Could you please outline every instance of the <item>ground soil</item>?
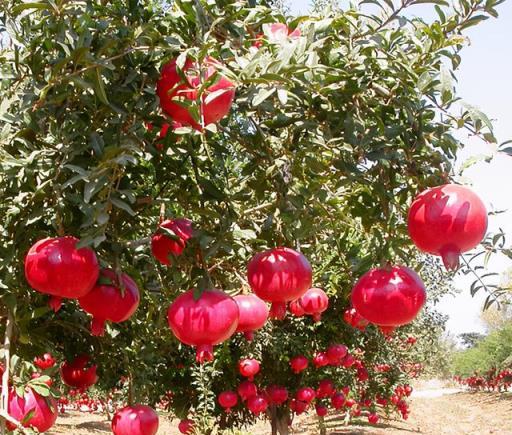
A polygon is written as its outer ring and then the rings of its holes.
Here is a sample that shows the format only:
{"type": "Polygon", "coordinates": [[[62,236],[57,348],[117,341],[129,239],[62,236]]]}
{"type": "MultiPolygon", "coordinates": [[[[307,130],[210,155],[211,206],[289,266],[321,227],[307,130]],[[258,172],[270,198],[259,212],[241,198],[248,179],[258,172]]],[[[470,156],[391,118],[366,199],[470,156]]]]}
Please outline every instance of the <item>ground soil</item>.
{"type": "MultiPolygon", "coordinates": [[[[473,393],[444,386],[427,386],[418,390],[411,399],[411,413],[408,421],[392,420],[383,420],[378,426],[370,426],[361,420],[359,425],[344,426],[343,420],[335,415],[326,417],[325,423],[328,435],[376,435],[389,434],[406,435],[415,433],[434,435],[446,434],[469,435],[482,435],[487,434],[512,435],[512,393],[505,394],[479,392],[473,393]]],[[[86,435],[111,433],[109,423],[103,415],[72,412],[58,417],[58,424],[48,434],[86,435]]],[[[320,434],[316,417],[309,415],[295,422],[292,434],[309,435],[320,434]]],[[[178,435],[177,422],[162,418],[158,435],[178,435]]],[[[266,435],[270,433],[268,423],[263,421],[243,433],[249,435],[266,435]]]]}

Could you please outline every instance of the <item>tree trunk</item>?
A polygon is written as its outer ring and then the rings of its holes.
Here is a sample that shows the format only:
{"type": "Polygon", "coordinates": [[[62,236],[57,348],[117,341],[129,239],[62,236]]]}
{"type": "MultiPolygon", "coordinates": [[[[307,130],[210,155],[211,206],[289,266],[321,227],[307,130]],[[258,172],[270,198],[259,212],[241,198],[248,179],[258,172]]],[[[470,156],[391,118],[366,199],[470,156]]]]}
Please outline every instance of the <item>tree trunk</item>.
{"type": "Polygon", "coordinates": [[[277,408],[273,405],[270,412],[271,428],[271,435],[289,435],[289,414],[287,413],[281,414],[283,413],[278,413],[277,408]]]}
{"type": "Polygon", "coordinates": [[[327,433],[324,421],[324,418],[319,416],[318,418],[319,424],[319,434],[322,435],[326,435],[327,433]]]}

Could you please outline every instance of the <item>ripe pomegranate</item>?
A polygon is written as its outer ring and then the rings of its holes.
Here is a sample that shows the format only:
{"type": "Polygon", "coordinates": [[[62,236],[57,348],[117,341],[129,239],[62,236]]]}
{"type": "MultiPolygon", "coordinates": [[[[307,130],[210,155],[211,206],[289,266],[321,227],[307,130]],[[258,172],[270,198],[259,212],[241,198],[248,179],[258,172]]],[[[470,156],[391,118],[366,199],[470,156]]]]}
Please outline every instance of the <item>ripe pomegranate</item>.
{"type": "Polygon", "coordinates": [[[253,291],[261,298],[272,303],[270,314],[271,318],[283,319],[286,313],[286,303],[302,296],[311,285],[312,277],[312,272],[310,264],[304,256],[300,253],[288,248],[278,247],[255,255],[248,264],[248,281],[253,291]]]}
{"type": "Polygon", "coordinates": [[[280,405],[284,404],[288,399],[288,392],[286,388],[282,386],[272,385],[268,387],[267,388],[267,394],[269,398],[271,404],[280,405]]]}
{"type": "Polygon", "coordinates": [[[367,418],[368,418],[368,422],[373,425],[378,423],[379,419],[379,418],[378,414],[374,413],[370,413],[367,418]]]}
{"type": "Polygon", "coordinates": [[[312,361],[316,368],[324,367],[325,366],[329,365],[329,359],[327,353],[328,352],[319,352],[314,355],[314,356],[312,361]]]}
{"type": "Polygon", "coordinates": [[[317,404],[315,405],[316,413],[319,417],[325,417],[328,413],[328,409],[326,406],[319,404],[317,404]]]}
{"type": "Polygon", "coordinates": [[[289,311],[296,317],[301,317],[305,315],[305,312],[303,307],[301,306],[300,299],[298,299],[291,302],[290,301],[289,307],[289,311]]]}
{"type": "Polygon", "coordinates": [[[196,347],[196,360],[201,363],[213,360],[213,346],[218,344],[230,338],[238,327],[239,311],[238,306],[234,299],[218,289],[203,290],[198,300],[194,299],[194,290],[190,290],[177,297],[168,310],[168,323],[175,336],[183,343],[196,347]]]}
{"type": "Polygon", "coordinates": [[[345,404],[346,407],[351,408],[355,405],[356,405],[357,402],[353,399],[349,398],[351,399],[346,399],[345,404]]]}
{"type": "Polygon", "coordinates": [[[363,367],[357,369],[357,373],[356,375],[357,379],[361,382],[364,382],[368,380],[369,379],[369,375],[367,369],[363,367]]]}
{"type": "Polygon", "coordinates": [[[56,362],[56,361],[50,353],[44,353],[42,357],[38,357],[34,358],[34,363],[38,368],[42,370],[46,370],[54,366],[56,362]]]}
{"type": "Polygon", "coordinates": [[[60,370],[62,379],[65,384],[71,387],[82,389],[86,389],[93,385],[98,381],[98,377],[96,373],[97,369],[96,365],[89,366],[90,357],[86,355],[77,356],[72,362],[65,361],[62,365],[60,370]]]}
{"type": "Polygon", "coordinates": [[[255,396],[259,393],[256,386],[253,382],[249,381],[244,381],[239,384],[237,391],[243,402],[247,400],[251,397],[255,396]]]}
{"type": "Polygon", "coordinates": [[[77,249],[76,244],[80,241],[74,237],[66,236],[67,237],[49,238],[38,241],[29,250],[25,259],[25,275],[29,285],[39,292],[51,295],[50,306],[57,312],[60,308],[62,298],[78,298],[86,295],[93,287],[99,275],[99,268],[97,259],[94,251],[86,247],[77,249]]]}
{"type": "Polygon", "coordinates": [[[445,266],[449,270],[456,270],[459,265],[459,258],[462,253],[472,249],[480,243],[484,237],[487,230],[488,221],[486,208],[482,201],[473,191],[466,187],[453,184],[446,184],[441,186],[428,189],[419,194],[412,203],[408,217],[408,228],[410,236],[416,246],[421,250],[428,253],[441,256],[445,266]]]}
{"type": "Polygon", "coordinates": [[[255,359],[241,359],[238,365],[240,374],[245,377],[249,378],[249,381],[253,381],[255,376],[260,370],[260,362],[255,359]]]}
{"type": "Polygon", "coordinates": [[[135,282],[127,275],[123,273],[120,277],[124,287],[124,291],[119,284],[118,277],[114,271],[109,269],[102,269],[101,274],[101,279],[93,289],[86,295],[78,300],[82,309],[92,315],[91,330],[92,335],[97,336],[103,336],[105,331],[105,325],[106,321],[111,321],[115,323],[119,323],[127,320],[133,315],[137,308],[140,300],[139,291],[135,282]],[[109,284],[102,284],[103,279],[109,284]]]}
{"type": "Polygon", "coordinates": [[[218,122],[228,114],[232,105],[235,95],[235,85],[220,72],[220,62],[208,56],[200,65],[188,58],[182,70],[187,80],[183,80],[177,69],[177,59],[172,60],[163,66],[160,78],[157,84],[157,91],[162,109],[174,120],[185,126],[190,126],[200,131],[207,125],[218,122]],[[200,110],[204,123],[198,122],[191,114],[189,109],[180,104],[179,99],[190,102],[198,100],[200,98],[200,110]],[[220,75],[218,79],[211,85],[206,88],[200,96],[199,90],[204,82],[216,74],[220,75]]]}
{"type": "Polygon", "coordinates": [[[341,365],[346,368],[348,368],[352,367],[355,363],[356,360],[355,359],[351,354],[347,354],[341,361],[341,365]]]}
{"type": "Polygon", "coordinates": [[[320,398],[325,398],[330,397],[335,393],[335,389],[334,384],[330,379],[324,379],[319,382],[319,386],[316,393],[316,397],[322,399],[320,398]]]}
{"type": "Polygon", "coordinates": [[[263,413],[267,410],[268,406],[268,403],[266,399],[263,395],[256,395],[249,398],[248,397],[247,403],[247,407],[253,414],[257,416],[261,413],[263,413]]]}
{"type": "Polygon", "coordinates": [[[255,331],[263,327],[268,319],[269,311],[267,304],[260,298],[253,294],[247,295],[238,295],[234,297],[234,299],[238,306],[240,315],[238,325],[236,332],[243,332],[245,337],[248,341],[252,341],[254,337],[254,331],[255,331]]]}
{"type": "Polygon", "coordinates": [[[315,399],[316,395],[315,391],[313,388],[307,387],[303,387],[298,390],[295,395],[295,399],[299,401],[304,402],[309,404],[311,401],[315,399]]]}
{"type": "Polygon", "coordinates": [[[305,313],[312,316],[315,322],[319,322],[321,319],[321,314],[328,308],[329,302],[328,296],[326,294],[322,289],[316,288],[310,288],[299,300],[299,304],[303,309],[305,313]]]}
{"type": "Polygon", "coordinates": [[[159,425],[159,419],[158,415],[153,408],[141,404],[137,405],[127,406],[117,411],[114,416],[112,422],[112,431],[114,435],[154,435],[157,433],[159,425]]]}
{"type": "Polygon", "coordinates": [[[193,420],[187,419],[183,419],[185,420],[181,420],[178,426],[178,430],[183,434],[188,435],[192,434],[194,430],[194,424],[193,420]]]}
{"type": "Polygon", "coordinates": [[[355,308],[350,308],[345,311],[343,317],[345,322],[351,326],[362,331],[364,331],[369,322],[360,315],[355,308]]]}
{"type": "Polygon", "coordinates": [[[342,361],[343,358],[347,355],[348,351],[347,347],[345,345],[339,344],[332,344],[327,350],[327,356],[329,360],[329,364],[333,366],[337,366],[341,365],[342,361]]]}
{"type": "Polygon", "coordinates": [[[307,409],[310,403],[311,402],[304,402],[296,399],[292,399],[290,402],[290,409],[298,415],[304,413],[307,409]]]}
{"type": "MultiPolygon", "coordinates": [[[[52,396],[44,397],[40,395],[30,388],[26,388],[23,397],[19,397],[14,389],[9,392],[8,405],[8,414],[21,423],[23,427],[36,429],[41,433],[48,431],[54,424],[57,418],[57,402],[52,396]]],[[[16,427],[7,421],[7,426],[9,430],[13,431],[16,427]]]]}
{"type": "Polygon", "coordinates": [[[238,402],[238,397],[236,393],[232,391],[225,391],[221,393],[220,393],[218,397],[218,402],[221,407],[225,409],[226,413],[230,413],[232,408],[236,406],[238,402]]]}
{"type": "Polygon", "coordinates": [[[307,358],[302,355],[300,355],[295,357],[290,360],[290,365],[294,373],[297,374],[307,369],[309,363],[307,358]]]}
{"type": "Polygon", "coordinates": [[[423,283],[417,274],[409,268],[401,266],[391,266],[384,268],[371,270],[361,277],[352,290],[352,304],[363,317],[374,324],[385,326],[400,326],[411,322],[417,315],[426,301],[426,291],[423,283]]]}
{"type": "Polygon", "coordinates": [[[161,230],[159,230],[151,237],[151,248],[153,256],[162,264],[166,265],[170,265],[172,256],[177,256],[181,255],[186,246],[187,241],[193,236],[193,232],[192,221],[185,218],[178,218],[164,221],[159,225],[159,228],[164,228],[172,231],[175,235],[175,239],[161,230]]]}
{"type": "Polygon", "coordinates": [[[331,398],[331,404],[334,409],[338,410],[342,408],[345,405],[346,399],[344,394],[340,392],[336,392],[331,398]]]}

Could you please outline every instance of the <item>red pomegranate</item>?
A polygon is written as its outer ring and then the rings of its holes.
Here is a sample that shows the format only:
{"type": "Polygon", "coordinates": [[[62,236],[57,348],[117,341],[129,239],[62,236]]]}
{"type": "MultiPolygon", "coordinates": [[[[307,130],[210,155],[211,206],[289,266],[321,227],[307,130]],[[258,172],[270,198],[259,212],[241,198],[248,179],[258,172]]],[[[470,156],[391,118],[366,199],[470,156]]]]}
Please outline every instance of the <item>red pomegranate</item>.
{"type": "Polygon", "coordinates": [[[66,236],[67,237],[49,238],[40,240],[31,247],[25,258],[25,275],[29,285],[39,292],[51,295],[50,305],[56,312],[60,307],[62,298],[79,298],[86,295],[93,287],[99,275],[99,268],[97,259],[94,251],[86,247],[77,249],[76,244],[80,241],[74,237],[66,236]]]}
{"type": "Polygon", "coordinates": [[[341,392],[336,392],[331,398],[331,404],[333,408],[337,410],[342,408],[345,404],[346,400],[345,395],[341,392]]]}
{"type": "Polygon", "coordinates": [[[312,361],[316,368],[324,367],[325,366],[329,365],[329,360],[328,356],[326,352],[319,352],[314,355],[314,356],[312,361]]]}
{"type": "Polygon", "coordinates": [[[112,422],[112,431],[114,435],[154,435],[157,433],[159,425],[159,419],[158,415],[152,407],[138,404],[140,405],[127,406],[117,411],[114,416],[112,422]]]}
{"type": "Polygon", "coordinates": [[[245,337],[248,341],[252,341],[254,337],[254,331],[255,331],[263,327],[268,319],[269,311],[267,304],[260,298],[253,294],[247,295],[238,295],[234,297],[234,299],[238,306],[239,310],[239,323],[236,332],[243,332],[245,337]]]}
{"type": "Polygon", "coordinates": [[[335,393],[335,389],[334,384],[330,379],[324,379],[319,382],[319,385],[316,393],[316,397],[321,399],[324,398],[330,397],[335,393]]]}
{"type": "Polygon", "coordinates": [[[127,275],[123,273],[120,277],[124,287],[123,291],[118,281],[119,278],[113,270],[107,269],[102,269],[100,279],[96,286],[85,296],[79,299],[78,301],[83,310],[92,315],[93,319],[91,323],[91,333],[95,336],[103,336],[105,331],[105,325],[106,321],[118,323],[128,320],[135,312],[139,304],[140,299],[138,287],[134,281],[127,275]]]}
{"type": "Polygon", "coordinates": [[[71,362],[64,362],[61,367],[61,376],[64,383],[71,387],[82,389],[86,389],[93,385],[98,381],[98,377],[96,373],[97,369],[97,365],[89,365],[90,359],[88,355],[82,355],[77,357],[71,362]]]}
{"type": "Polygon", "coordinates": [[[268,387],[266,391],[271,403],[277,405],[277,406],[281,405],[287,401],[288,399],[288,392],[286,388],[282,386],[274,385],[272,385],[268,387]]]}
{"type": "Polygon", "coordinates": [[[321,314],[328,308],[329,302],[328,296],[326,294],[322,289],[316,288],[310,288],[299,300],[300,306],[302,307],[305,313],[312,316],[315,322],[319,322],[321,319],[321,314]]]}
{"type": "Polygon", "coordinates": [[[343,317],[345,322],[351,326],[362,331],[365,329],[369,322],[360,315],[355,308],[350,308],[345,311],[343,317]]]}
{"type": "Polygon", "coordinates": [[[327,415],[328,413],[328,409],[325,405],[317,404],[315,406],[316,413],[319,417],[323,417],[327,415]]]}
{"type": "Polygon", "coordinates": [[[313,388],[307,387],[303,387],[298,390],[295,395],[295,399],[299,401],[304,402],[309,404],[311,401],[315,399],[316,395],[315,391],[313,388]]]}
{"type": "Polygon", "coordinates": [[[351,354],[347,354],[341,361],[341,365],[346,368],[349,368],[355,364],[356,360],[351,354]]]}
{"type": "Polygon", "coordinates": [[[218,402],[221,407],[224,408],[227,413],[230,413],[232,408],[236,406],[238,402],[238,398],[237,393],[236,393],[232,391],[225,391],[221,393],[220,393],[218,397],[218,402]]]}
{"type": "Polygon", "coordinates": [[[373,425],[378,423],[379,419],[379,418],[378,414],[374,413],[370,413],[367,418],[368,418],[368,422],[373,425]]]}
{"type": "Polygon", "coordinates": [[[355,309],[366,319],[375,324],[385,326],[400,326],[411,322],[417,315],[426,301],[426,291],[423,283],[417,274],[409,268],[401,266],[391,266],[386,268],[372,269],[361,277],[352,290],[352,303],[355,309]]]}
{"type": "Polygon", "coordinates": [[[304,256],[300,253],[288,248],[278,247],[255,255],[248,264],[248,281],[253,291],[261,298],[272,303],[270,317],[280,319],[284,318],[286,311],[286,303],[293,300],[301,297],[311,285],[312,277],[312,272],[310,264],[304,256]]]}
{"type": "MultiPolygon", "coordinates": [[[[26,388],[23,397],[19,397],[14,389],[9,392],[8,405],[8,414],[21,423],[23,427],[36,429],[41,433],[48,431],[54,424],[57,418],[57,402],[52,396],[44,397],[40,395],[30,388],[26,388]]],[[[13,431],[16,427],[7,421],[7,426],[9,430],[13,431]]]]}
{"type": "Polygon", "coordinates": [[[358,367],[356,375],[357,379],[361,382],[365,382],[369,379],[369,375],[367,369],[363,367],[359,368],[358,367]]]}
{"type": "Polygon", "coordinates": [[[229,112],[235,96],[235,84],[222,75],[220,62],[208,56],[201,65],[188,58],[182,70],[187,79],[185,82],[177,69],[177,59],[172,60],[163,67],[160,78],[157,84],[157,94],[160,100],[160,106],[173,120],[185,126],[191,126],[201,132],[203,124],[194,118],[188,108],[181,104],[179,100],[186,102],[196,101],[201,97],[200,108],[204,121],[204,126],[217,122],[224,118],[229,112]],[[198,92],[204,82],[216,74],[220,76],[212,85],[208,86],[200,97],[198,92]]]}
{"type": "Polygon", "coordinates": [[[38,357],[34,358],[34,363],[38,368],[42,370],[46,370],[54,366],[56,362],[56,361],[50,353],[45,353],[42,357],[38,357]]]}
{"type": "Polygon", "coordinates": [[[256,395],[249,398],[248,397],[247,403],[247,407],[253,414],[257,416],[262,413],[266,411],[268,407],[268,403],[266,399],[263,395],[256,395]]]}
{"type": "Polygon", "coordinates": [[[170,265],[171,263],[172,256],[178,256],[182,254],[187,242],[193,235],[193,224],[189,219],[183,218],[177,218],[170,220],[164,220],[159,226],[159,230],[151,237],[151,248],[153,256],[162,264],[166,265],[170,265]],[[174,238],[163,231],[162,229],[170,230],[175,236],[174,238]]]}
{"type": "Polygon", "coordinates": [[[480,243],[484,237],[487,229],[488,220],[485,206],[481,200],[473,191],[466,187],[453,184],[448,184],[428,189],[419,194],[412,203],[408,217],[408,228],[410,236],[416,246],[421,250],[428,253],[441,256],[447,270],[456,270],[459,265],[459,258],[462,253],[472,249],[480,243]]]}
{"type": "Polygon", "coordinates": [[[187,419],[183,419],[185,420],[181,420],[178,426],[178,430],[183,434],[188,435],[192,434],[194,430],[194,424],[193,420],[187,419]]]}
{"type": "Polygon", "coordinates": [[[244,381],[239,384],[237,391],[243,402],[256,395],[257,395],[258,391],[256,386],[253,382],[249,381],[244,381]]]}
{"type": "Polygon", "coordinates": [[[289,307],[289,311],[296,317],[301,317],[305,315],[305,312],[303,307],[301,306],[300,299],[298,299],[291,302],[290,301],[289,307]]]}
{"type": "Polygon", "coordinates": [[[241,375],[248,378],[249,381],[253,381],[255,376],[260,370],[260,362],[255,359],[251,359],[247,358],[239,361],[238,367],[241,375]]]}
{"type": "Polygon", "coordinates": [[[299,415],[305,412],[309,406],[310,402],[304,402],[296,399],[292,399],[290,402],[290,408],[295,414],[299,415]]]}
{"type": "Polygon", "coordinates": [[[327,350],[327,356],[329,360],[329,364],[333,366],[337,366],[341,365],[342,361],[343,358],[347,355],[348,351],[347,347],[345,345],[339,344],[332,344],[327,350]]]}
{"type": "Polygon", "coordinates": [[[297,374],[307,369],[309,363],[308,359],[304,356],[300,355],[295,357],[290,360],[290,365],[294,373],[297,374]]]}
{"type": "Polygon", "coordinates": [[[196,347],[196,360],[201,363],[213,360],[213,346],[218,344],[230,338],[237,329],[239,317],[239,311],[237,303],[228,295],[218,289],[204,290],[196,301],[194,297],[194,290],[192,289],[179,296],[169,307],[167,316],[169,326],[178,340],[186,344],[196,347]]]}

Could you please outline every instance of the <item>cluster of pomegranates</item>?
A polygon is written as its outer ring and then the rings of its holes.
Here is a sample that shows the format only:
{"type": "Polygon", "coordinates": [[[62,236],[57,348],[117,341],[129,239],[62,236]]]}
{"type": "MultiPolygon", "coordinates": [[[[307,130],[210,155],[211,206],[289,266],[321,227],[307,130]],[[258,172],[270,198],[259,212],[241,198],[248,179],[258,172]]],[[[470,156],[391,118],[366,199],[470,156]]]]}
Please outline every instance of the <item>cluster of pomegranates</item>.
{"type": "Polygon", "coordinates": [[[455,376],[454,380],[460,384],[468,387],[473,390],[479,390],[503,392],[508,392],[512,385],[512,369],[504,369],[499,371],[496,369],[492,369],[482,375],[476,374],[467,377],[455,376]]]}

